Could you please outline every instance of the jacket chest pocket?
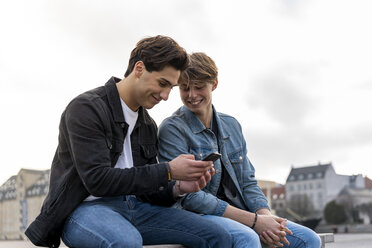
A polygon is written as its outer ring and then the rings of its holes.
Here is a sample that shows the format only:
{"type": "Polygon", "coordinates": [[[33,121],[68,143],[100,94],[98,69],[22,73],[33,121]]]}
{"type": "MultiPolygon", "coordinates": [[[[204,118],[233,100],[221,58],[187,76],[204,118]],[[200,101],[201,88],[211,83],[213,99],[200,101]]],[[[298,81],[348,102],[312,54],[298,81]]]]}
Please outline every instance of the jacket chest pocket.
{"type": "Polygon", "coordinates": [[[152,164],[157,163],[157,148],[156,144],[140,144],[133,147],[132,146],[132,151],[134,166],[142,166],[148,164],[152,164]]]}
{"type": "Polygon", "coordinates": [[[234,165],[238,165],[242,163],[243,163],[244,157],[243,151],[242,149],[238,149],[237,151],[232,152],[228,154],[228,158],[229,158],[231,164],[234,165]]]}

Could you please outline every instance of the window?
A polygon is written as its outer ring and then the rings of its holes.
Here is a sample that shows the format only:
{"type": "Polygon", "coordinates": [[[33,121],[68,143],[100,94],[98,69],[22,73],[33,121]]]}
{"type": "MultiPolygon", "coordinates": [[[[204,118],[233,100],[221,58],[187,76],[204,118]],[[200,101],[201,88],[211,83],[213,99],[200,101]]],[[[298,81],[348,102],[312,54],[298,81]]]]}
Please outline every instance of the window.
{"type": "Polygon", "coordinates": [[[308,179],[312,179],[313,177],[313,173],[309,173],[308,175],[308,179]]]}
{"type": "Polygon", "coordinates": [[[300,179],[298,180],[303,180],[304,179],[304,175],[302,174],[300,174],[298,178],[300,179]]]}

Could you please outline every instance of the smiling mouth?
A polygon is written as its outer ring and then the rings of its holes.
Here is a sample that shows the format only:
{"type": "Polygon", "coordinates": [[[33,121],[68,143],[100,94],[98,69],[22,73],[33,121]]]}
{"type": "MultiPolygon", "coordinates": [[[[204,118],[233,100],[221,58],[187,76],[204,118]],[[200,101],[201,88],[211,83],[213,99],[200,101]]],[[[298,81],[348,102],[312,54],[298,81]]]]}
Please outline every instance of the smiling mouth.
{"type": "Polygon", "coordinates": [[[159,99],[156,97],[152,95],[152,96],[157,104],[158,103],[162,100],[160,99],[159,99]]]}
{"type": "Polygon", "coordinates": [[[192,101],[188,101],[189,104],[193,105],[197,105],[201,103],[202,101],[203,100],[194,101],[196,100],[192,101]]]}

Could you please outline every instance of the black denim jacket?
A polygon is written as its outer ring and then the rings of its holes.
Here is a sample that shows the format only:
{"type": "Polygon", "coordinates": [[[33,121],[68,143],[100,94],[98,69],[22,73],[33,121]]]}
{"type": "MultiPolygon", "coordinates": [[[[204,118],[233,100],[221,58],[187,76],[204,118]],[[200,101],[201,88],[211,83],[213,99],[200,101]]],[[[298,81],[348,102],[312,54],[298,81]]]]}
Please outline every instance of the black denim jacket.
{"type": "Polygon", "coordinates": [[[119,95],[116,84],[120,79],[112,77],[105,85],[84,93],[72,100],[62,115],[59,130],[59,144],[52,163],[49,192],[43,204],[40,215],[31,224],[25,233],[36,246],[59,247],[61,232],[65,221],[68,216],[87,196],[92,195],[100,197],[106,196],[135,195],[142,200],[155,204],[169,206],[174,203],[171,191],[172,185],[167,176],[169,167],[167,163],[157,164],[157,126],[146,110],[141,107],[139,110],[138,119],[131,135],[131,143],[134,167],[130,169],[124,169],[113,168],[122,152],[124,140],[127,132],[128,126],[124,119],[119,95]]]}

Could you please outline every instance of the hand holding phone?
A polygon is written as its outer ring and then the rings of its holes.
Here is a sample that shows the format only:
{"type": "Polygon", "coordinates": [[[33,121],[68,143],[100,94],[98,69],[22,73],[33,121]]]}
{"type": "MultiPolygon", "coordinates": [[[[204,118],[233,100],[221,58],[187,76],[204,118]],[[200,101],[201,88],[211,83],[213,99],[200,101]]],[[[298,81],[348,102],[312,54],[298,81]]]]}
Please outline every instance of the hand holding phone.
{"type": "Polygon", "coordinates": [[[214,153],[211,153],[201,160],[206,161],[211,161],[213,162],[220,158],[221,158],[221,154],[217,152],[212,152],[214,153]]]}

